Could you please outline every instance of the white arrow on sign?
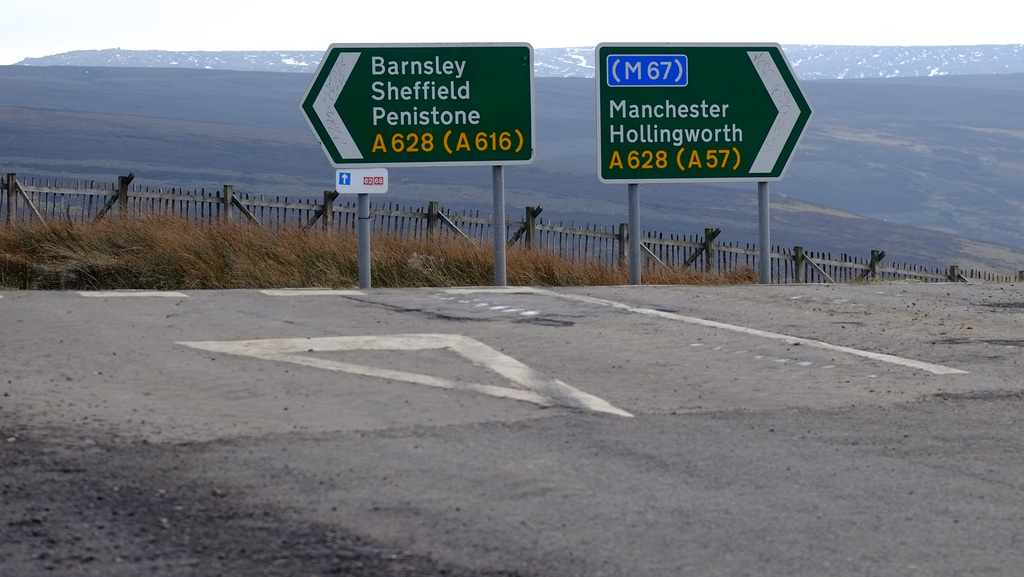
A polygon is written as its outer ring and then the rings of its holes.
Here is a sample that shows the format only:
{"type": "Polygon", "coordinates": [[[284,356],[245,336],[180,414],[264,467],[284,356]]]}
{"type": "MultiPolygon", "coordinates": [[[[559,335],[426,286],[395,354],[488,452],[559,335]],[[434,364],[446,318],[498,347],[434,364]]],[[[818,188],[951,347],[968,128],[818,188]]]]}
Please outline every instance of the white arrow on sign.
{"type": "Polygon", "coordinates": [[[314,102],[313,107],[342,157],[348,159],[363,159],[362,154],[335,107],[336,103],[360,56],[358,52],[348,53],[342,52],[338,56],[321,91],[314,102]]]}
{"type": "Polygon", "coordinates": [[[178,342],[178,344],[198,349],[292,363],[318,368],[441,388],[466,390],[489,395],[533,403],[542,406],[554,406],[605,413],[626,417],[632,415],[597,397],[574,388],[559,380],[548,377],[513,358],[469,337],[449,334],[406,334],[375,336],[269,339],[232,341],[178,342]],[[474,364],[491,370],[523,388],[522,389],[453,381],[439,377],[306,356],[300,353],[316,352],[362,351],[407,351],[448,350],[465,358],[474,364]]]}
{"type": "Polygon", "coordinates": [[[748,54],[765,88],[777,109],[778,113],[770,131],[766,137],[750,169],[750,173],[772,173],[787,141],[795,128],[795,122],[802,112],[796,104],[785,81],[778,72],[770,53],[766,51],[749,51],[748,54]]]}

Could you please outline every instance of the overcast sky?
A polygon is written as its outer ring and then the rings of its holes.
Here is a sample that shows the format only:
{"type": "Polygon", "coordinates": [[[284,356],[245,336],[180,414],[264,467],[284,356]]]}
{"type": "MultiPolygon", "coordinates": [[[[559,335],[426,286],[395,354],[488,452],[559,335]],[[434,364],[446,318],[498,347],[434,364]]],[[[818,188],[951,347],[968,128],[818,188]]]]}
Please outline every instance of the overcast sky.
{"type": "Polygon", "coordinates": [[[288,2],[195,0],[0,0],[3,28],[0,38],[0,65],[69,51],[113,48],[180,50],[325,50],[332,43],[528,42],[535,48],[591,46],[604,42],[777,42],[781,44],[934,45],[1024,44],[1024,30],[1016,4],[1002,0],[945,1],[889,0],[858,0],[839,3],[819,0],[668,0],[589,2],[554,0],[294,0],[288,2]]]}

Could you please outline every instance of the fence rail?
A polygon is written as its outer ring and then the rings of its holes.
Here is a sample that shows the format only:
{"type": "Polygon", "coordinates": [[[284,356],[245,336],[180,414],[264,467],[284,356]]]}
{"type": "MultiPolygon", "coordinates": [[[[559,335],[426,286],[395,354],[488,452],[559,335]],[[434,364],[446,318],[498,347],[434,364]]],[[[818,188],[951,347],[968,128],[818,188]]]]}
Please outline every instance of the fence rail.
{"type": "MultiPolygon", "coordinates": [[[[296,226],[334,232],[355,231],[357,209],[355,203],[336,203],[338,194],[326,190],[321,200],[258,196],[235,192],[230,184],[218,190],[153,189],[133,183],[134,175],[122,176],[112,184],[78,180],[56,181],[29,179],[22,182],[13,172],[0,177],[0,223],[55,222],[86,223],[105,218],[144,214],[173,215],[199,222],[242,222],[273,229],[296,226]]],[[[771,247],[771,277],[773,283],[844,283],[870,280],[936,282],[1011,282],[1024,279],[1024,270],[1014,276],[950,267],[946,269],[904,264],[883,264],[884,251],[873,251],[870,258],[809,251],[799,247],[771,247]]],[[[506,220],[505,229],[510,244],[519,243],[573,260],[592,259],[624,267],[627,257],[628,225],[612,227],[551,221],[540,217],[541,207],[527,207],[522,220],[506,220]]],[[[642,241],[645,266],[682,267],[695,266],[709,272],[722,273],[742,267],[757,268],[758,252],[754,245],[716,241],[721,230],[707,228],[702,235],[685,235],[645,232],[642,241]]],[[[421,239],[431,236],[456,236],[482,242],[492,242],[493,220],[474,211],[455,212],[432,202],[426,207],[414,208],[384,202],[371,207],[375,233],[421,239]]]]}

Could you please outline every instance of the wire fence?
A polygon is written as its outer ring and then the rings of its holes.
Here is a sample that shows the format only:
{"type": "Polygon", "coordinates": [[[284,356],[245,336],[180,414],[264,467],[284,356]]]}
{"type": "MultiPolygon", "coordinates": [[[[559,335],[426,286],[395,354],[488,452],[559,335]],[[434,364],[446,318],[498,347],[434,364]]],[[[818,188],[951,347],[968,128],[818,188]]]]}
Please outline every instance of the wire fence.
{"type": "MultiPolygon", "coordinates": [[[[335,191],[325,191],[322,199],[305,199],[236,193],[230,184],[218,189],[153,189],[133,183],[131,174],[109,184],[78,180],[19,180],[15,173],[0,176],[0,223],[59,222],[83,224],[110,217],[120,218],[132,215],[172,215],[202,223],[223,222],[247,223],[272,229],[296,226],[338,232],[357,229],[355,202],[338,203],[335,191]]],[[[986,271],[884,263],[885,251],[874,251],[867,256],[808,251],[801,247],[772,247],[771,252],[771,278],[773,283],[844,283],[876,280],[931,282],[1012,282],[1024,279],[1024,272],[1004,276],[986,271]]],[[[596,259],[602,262],[626,266],[629,231],[626,223],[614,227],[549,221],[539,216],[541,208],[527,207],[521,220],[507,220],[504,226],[509,244],[520,243],[532,249],[548,251],[570,260],[596,259]]],[[[682,235],[644,231],[641,238],[644,266],[699,267],[708,272],[723,273],[742,267],[757,268],[759,251],[754,245],[716,241],[721,230],[708,228],[701,234],[682,235]]],[[[456,211],[433,202],[422,208],[380,202],[371,206],[374,233],[420,239],[438,235],[456,236],[479,242],[493,242],[493,219],[476,211],[456,211]]]]}

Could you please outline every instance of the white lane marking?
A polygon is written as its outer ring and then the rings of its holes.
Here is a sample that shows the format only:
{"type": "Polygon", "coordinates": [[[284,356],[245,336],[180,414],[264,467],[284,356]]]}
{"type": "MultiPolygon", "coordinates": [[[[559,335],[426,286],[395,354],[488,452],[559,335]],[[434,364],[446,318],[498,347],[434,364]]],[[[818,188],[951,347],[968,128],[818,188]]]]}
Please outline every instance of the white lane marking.
{"type": "MultiPolygon", "coordinates": [[[[453,300],[459,304],[470,305],[476,308],[484,308],[505,313],[517,313],[526,317],[540,315],[539,311],[528,310],[494,302],[483,301],[478,298],[469,299],[469,298],[458,299],[441,294],[431,295],[439,300],[448,301],[453,300]]],[[[478,288],[444,289],[445,293],[450,294],[465,295],[479,293],[518,294],[546,294],[541,291],[528,287],[497,287],[495,288],[478,288]]]]}
{"type": "Polygon", "coordinates": [[[794,336],[681,315],[674,313],[633,306],[613,301],[588,296],[567,294],[545,291],[549,294],[569,300],[610,307],[648,316],[673,320],[695,325],[731,331],[752,336],[782,341],[792,345],[802,345],[835,352],[839,352],[888,363],[926,371],[939,375],[958,374],[967,374],[967,371],[941,365],[880,353],[872,352],[794,336]]]}
{"type": "MultiPolygon", "coordinates": [[[[741,350],[729,351],[723,346],[713,346],[712,351],[721,351],[731,355],[744,355],[748,354],[748,350],[741,350]]],[[[814,366],[814,362],[810,361],[795,361],[795,365],[805,368],[810,368],[814,366]]],[[[791,362],[791,359],[774,359],[774,362],[782,364],[787,364],[791,362]]],[[[694,349],[706,346],[704,343],[691,343],[689,346],[694,349]]],[[[755,356],[754,358],[759,360],[765,358],[762,356],[755,356]]],[[[824,366],[821,368],[835,368],[833,364],[832,366],[824,366]]]]}
{"type": "Polygon", "coordinates": [[[547,294],[549,291],[527,287],[472,287],[468,288],[455,288],[441,289],[443,293],[457,295],[484,293],[507,294],[547,294]]]}
{"type": "Polygon", "coordinates": [[[180,292],[168,291],[152,291],[140,290],[136,291],[130,290],[120,290],[116,291],[78,291],[79,295],[85,297],[105,298],[112,297],[157,297],[180,298],[188,298],[188,295],[180,292]]]}
{"type": "Polygon", "coordinates": [[[559,380],[550,378],[515,359],[469,337],[449,334],[407,334],[401,335],[270,339],[231,341],[181,342],[177,344],[204,350],[293,363],[313,367],[442,388],[468,390],[499,397],[534,403],[543,406],[555,406],[599,412],[628,417],[632,415],[597,397],[574,388],[559,380]],[[316,352],[355,351],[392,351],[450,350],[476,365],[489,369],[527,390],[453,381],[444,378],[305,356],[299,353],[316,352]]]}
{"type": "Polygon", "coordinates": [[[300,296],[365,296],[365,292],[357,290],[331,289],[269,289],[259,291],[263,294],[270,296],[281,296],[285,297],[300,296]]]}

